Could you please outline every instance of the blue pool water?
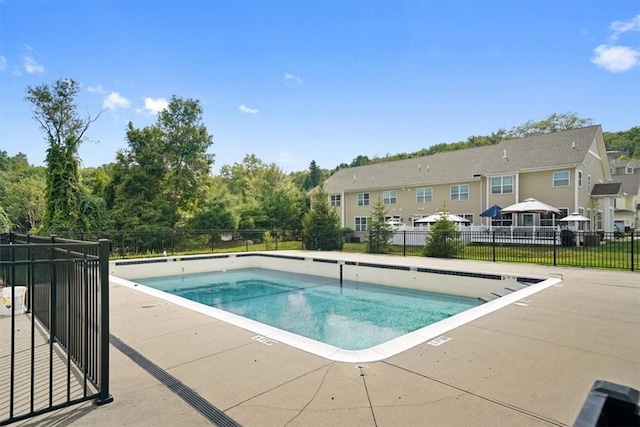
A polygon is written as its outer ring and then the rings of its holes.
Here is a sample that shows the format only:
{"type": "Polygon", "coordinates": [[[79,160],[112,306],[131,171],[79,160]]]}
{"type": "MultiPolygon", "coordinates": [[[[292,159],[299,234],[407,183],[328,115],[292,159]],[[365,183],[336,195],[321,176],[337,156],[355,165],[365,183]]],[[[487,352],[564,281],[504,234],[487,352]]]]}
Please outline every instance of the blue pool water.
{"type": "Polygon", "coordinates": [[[156,278],[136,279],[136,282],[287,331],[346,350],[363,350],[416,330],[481,304],[479,299],[346,281],[340,286],[339,280],[299,274],[253,268],[248,269],[156,278]]]}

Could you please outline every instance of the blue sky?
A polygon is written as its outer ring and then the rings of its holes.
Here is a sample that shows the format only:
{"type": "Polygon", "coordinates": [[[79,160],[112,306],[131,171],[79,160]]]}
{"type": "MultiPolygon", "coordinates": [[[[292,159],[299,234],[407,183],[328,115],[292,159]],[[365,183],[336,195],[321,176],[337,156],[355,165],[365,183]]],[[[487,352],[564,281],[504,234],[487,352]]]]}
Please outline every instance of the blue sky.
{"type": "Polygon", "coordinates": [[[332,168],[363,154],[370,157],[415,151],[437,143],[461,141],[472,135],[484,135],[556,113],[573,112],[602,126],[604,131],[621,131],[640,125],[640,4],[629,0],[555,1],[390,1],[134,1],[52,1],[0,0],[0,149],[12,155],[23,151],[32,164],[43,164],[47,146],[24,98],[27,85],[52,84],[57,78],[73,78],[83,85],[78,101],[80,113],[93,115],[108,108],[87,133],[89,139],[79,148],[83,166],[96,166],[114,161],[116,150],[126,148],[125,129],[129,120],[138,128],[154,123],[157,112],[173,95],[201,100],[205,125],[214,136],[215,172],[223,165],[241,162],[246,154],[254,154],[266,163],[278,163],[286,172],[306,170],[313,159],[321,168],[332,168]]]}

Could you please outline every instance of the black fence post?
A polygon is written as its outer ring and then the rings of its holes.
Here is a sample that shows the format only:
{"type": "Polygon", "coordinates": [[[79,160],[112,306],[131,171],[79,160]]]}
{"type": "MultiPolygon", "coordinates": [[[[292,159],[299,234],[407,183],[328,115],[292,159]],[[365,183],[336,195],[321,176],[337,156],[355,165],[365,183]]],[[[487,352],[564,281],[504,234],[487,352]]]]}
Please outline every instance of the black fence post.
{"type": "Polygon", "coordinates": [[[496,232],[497,231],[493,230],[492,235],[492,256],[493,262],[496,262],[496,232]]]}
{"type": "Polygon", "coordinates": [[[635,243],[634,230],[631,230],[631,235],[630,239],[631,245],[631,252],[630,250],[631,256],[631,271],[635,271],[635,252],[634,254],[635,243]]]}
{"type": "Polygon", "coordinates": [[[109,240],[105,239],[100,239],[98,243],[100,282],[100,311],[101,309],[100,329],[100,394],[95,403],[99,406],[113,401],[113,397],[109,392],[109,329],[109,240]]]}
{"type": "Polygon", "coordinates": [[[553,237],[553,265],[556,266],[557,266],[557,232],[554,228],[553,237]]]}
{"type": "Polygon", "coordinates": [[[403,256],[407,257],[406,256],[406,230],[403,230],[403,256]]]}

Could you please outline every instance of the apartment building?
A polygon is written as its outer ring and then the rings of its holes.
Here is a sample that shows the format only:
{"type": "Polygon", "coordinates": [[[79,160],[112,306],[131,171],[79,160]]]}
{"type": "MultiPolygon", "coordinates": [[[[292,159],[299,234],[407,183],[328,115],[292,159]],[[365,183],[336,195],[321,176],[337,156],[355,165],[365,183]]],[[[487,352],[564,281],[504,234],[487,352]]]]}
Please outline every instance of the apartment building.
{"type": "MultiPolygon", "coordinates": [[[[578,129],[503,141],[497,144],[339,170],[325,182],[324,189],[328,194],[330,205],[334,207],[340,218],[342,226],[361,232],[367,231],[373,203],[380,197],[386,206],[389,218],[411,225],[418,219],[437,212],[444,206],[448,212],[464,217],[476,225],[486,224],[487,219],[479,215],[493,205],[504,207],[533,197],[559,209],[566,215],[575,211],[590,218],[589,228],[595,230],[614,231],[614,214],[616,194],[591,194],[596,185],[612,182],[612,176],[600,124],[578,129]]],[[[522,214],[517,220],[518,225],[555,226],[559,218],[552,215],[522,214]]],[[[510,215],[492,219],[495,225],[513,225],[515,219],[510,215]]]]}

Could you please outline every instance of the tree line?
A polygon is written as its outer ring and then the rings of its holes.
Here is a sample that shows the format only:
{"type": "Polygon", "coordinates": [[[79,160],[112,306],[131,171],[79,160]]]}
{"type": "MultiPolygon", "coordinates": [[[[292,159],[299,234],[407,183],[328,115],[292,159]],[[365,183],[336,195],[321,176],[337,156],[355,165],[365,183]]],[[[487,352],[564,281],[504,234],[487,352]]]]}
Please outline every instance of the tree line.
{"type": "MultiPolygon", "coordinates": [[[[141,128],[129,121],[124,137],[127,146],[116,153],[114,162],[97,167],[81,168],[78,150],[91,126],[104,111],[100,111],[94,116],[80,116],[76,99],[81,87],[73,79],[61,79],[51,83],[27,88],[25,99],[31,106],[34,118],[48,144],[44,167],[31,165],[22,152],[12,156],[0,150],[0,231],[11,229],[20,232],[58,234],[70,231],[81,232],[116,230],[132,231],[178,229],[299,229],[320,228],[339,231],[338,219],[326,201],[326,194],[318,191],[312,204],[308,190],[318,187],[327,177],[340,168],[432,154],[438,152],[496,143],[504,139],[538,133],[546,133],[590,125],[591,120],[578,118],[574,113],[555,114],[539,122],[531,121],[508,131],[501,129],[487,136],[473,136],[462,142],[435,145],[412,153],[403,153],[372,159],[360,155],[349,164],[341,164],[332,170],[320,168],[313,159],[306,171],[286,173],[274,163],[266,163],[252,154],[247,154],[241,162],[222,166],[218,175],[210,173],[216,157],[211,152],[213,136],[203,123],[203,108],[198,100],[172,97],[167,108],[159,113],[155,123],[141,128]]],[[[640,127],[623,132],[605,133],[606,148],[626,152],[629,157],[640,157],[640,127]]]]}

